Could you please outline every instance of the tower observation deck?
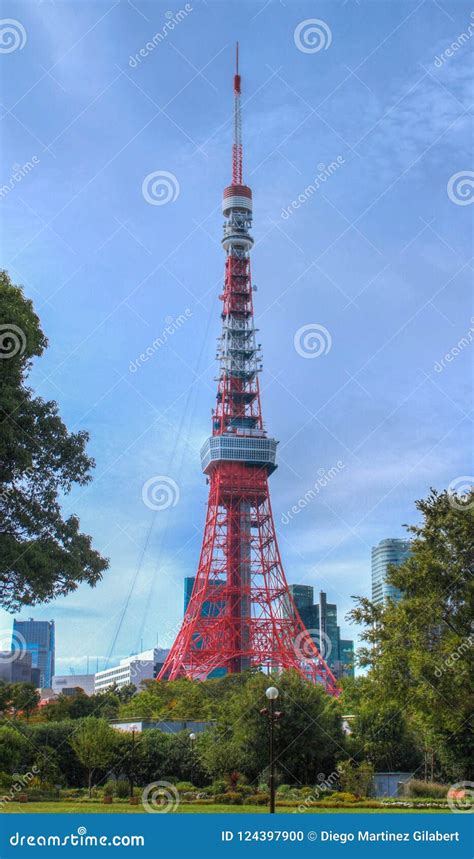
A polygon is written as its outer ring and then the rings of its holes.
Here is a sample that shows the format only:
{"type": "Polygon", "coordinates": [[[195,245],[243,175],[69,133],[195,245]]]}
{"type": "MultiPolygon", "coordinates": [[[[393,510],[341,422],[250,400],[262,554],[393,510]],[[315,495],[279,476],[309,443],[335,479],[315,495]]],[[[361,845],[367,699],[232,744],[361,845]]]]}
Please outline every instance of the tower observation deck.
{"type": "Polygon", "coordinates": [[[252,191],[243,181],[243,152],[241,130],[241,85],[237,58],[234,80],[234,140],[232,150],[232,182],[224,191],[222,208],[224,220],[222,244],[225,255],[224,285],[220,296],[222,327],[218,342],[219,368],[216,403],[212,413],[212,432],[201,448],[201,463],[210,485],[207,514],[197,575],[183,623],[158,679],[174,679],[181,676],[204,680],[217,669],[233,673],[256,667],[266,671],[294,669],[311,681],[322,683],[330,694],[339,695],[336,680],[303,624],[288,588],[278,548],[269,494],[268,478],[276,468],[277,441],[266,433],[262,418],[259,379],[262,363],[254,317],[250,256],[252,245],[252,191]]]}

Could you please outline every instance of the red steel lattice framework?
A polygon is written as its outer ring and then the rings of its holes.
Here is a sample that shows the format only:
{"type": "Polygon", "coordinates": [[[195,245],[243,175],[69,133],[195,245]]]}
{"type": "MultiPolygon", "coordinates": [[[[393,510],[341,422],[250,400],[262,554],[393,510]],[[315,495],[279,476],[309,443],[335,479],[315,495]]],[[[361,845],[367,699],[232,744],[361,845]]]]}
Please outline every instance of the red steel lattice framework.
{"type": "Polygon", "coordinates": [[[222,333],[218,341],[219,376],[216,407],[213,411],[212,434],[201,450],[202,467],[210,485],[207,514],[199,565],[193,590],[182,625],[158,678],[171,680],[184,676],[194,679],[205,679],[218,669],[235,674],[251,667],[271,672],[292,668],[311,681],[322,683],[330,694],[339,695],[336,679],[322,657],[300,617],[288,588],[278,548],[269,494],[268,477],[275,467],[277,441],[266,434],[262,419],[258,374],[261,369],[260,347],[256,342],[250,264],[252,208],[252,191],[243,184],[240,95],[240,79],[237,61],[234,79],[234,140],[232,152],[232,184],[224,190],[223,213],[225,218],[223,244],[226,255],[222,313],[222,333]]]}

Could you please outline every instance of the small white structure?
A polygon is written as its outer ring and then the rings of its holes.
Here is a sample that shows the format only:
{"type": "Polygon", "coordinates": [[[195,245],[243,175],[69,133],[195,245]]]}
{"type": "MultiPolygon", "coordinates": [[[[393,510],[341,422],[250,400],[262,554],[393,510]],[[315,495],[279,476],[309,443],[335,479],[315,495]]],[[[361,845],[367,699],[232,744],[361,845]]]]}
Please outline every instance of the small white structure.
{"type": "Polygon", "coordinates": [[[153,679],[164,662],[169,650],[160,648],[156,648],[121,659],[118,666],[108,668],[95,674],[95,682],[94,687],[96,693],[104,691],[114,686],[118,688],[132,684],[139,690],[142,681],[153,679]]]}
{"type": "Polygon", "coordinates": [[[77,688],[82,689],[85,694],[89,696],[95,693],[94,692],[95,674],[70,674],[68,675],[54,675],[52,682],[52,689],[56,694],[67,693],[77,688]]]}

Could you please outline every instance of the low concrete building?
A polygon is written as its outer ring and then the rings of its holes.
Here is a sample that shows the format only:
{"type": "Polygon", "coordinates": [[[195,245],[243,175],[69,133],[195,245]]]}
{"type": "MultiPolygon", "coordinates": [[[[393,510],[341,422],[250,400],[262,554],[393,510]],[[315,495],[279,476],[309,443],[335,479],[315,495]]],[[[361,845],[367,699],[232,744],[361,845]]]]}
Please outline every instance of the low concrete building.
{"type": "Polygon", "coordinates": [[[95,674],[70,674],[68,675],[54,675],[52,683],[52,688],[56,694],[74,694],[74,690],[78,688],[82,690],[88,696],[94,694],[95,678],[95,674]]]}
{"type": "Polygon", "coordinates": [[[414,777],[414,773],[402,772],[379,772],[374,774],[373,780],[374,794],[376,798],[392,797],[393,798],[403,795],[403,786],[414,777]]]}
{"type": "Polygon", "coordinates": [[[197,734],[209,729],[215,725],[215,721],[175,720],[132,719],[123,719],[121,720],[111,720],[110,725],[115,729],[128,732],[134,731],[139,732],[152,729],[156,729],[166,733],[177,733],[181,731],[186,731],[197,734]]]}

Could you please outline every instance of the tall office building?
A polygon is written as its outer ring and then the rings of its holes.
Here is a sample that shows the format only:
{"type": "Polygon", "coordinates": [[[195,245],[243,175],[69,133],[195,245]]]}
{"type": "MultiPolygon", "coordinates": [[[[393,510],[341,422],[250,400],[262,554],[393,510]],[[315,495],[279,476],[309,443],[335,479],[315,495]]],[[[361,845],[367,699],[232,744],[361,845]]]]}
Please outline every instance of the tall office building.
{"type": "Polygon", "coordinates": [[[401,594],[400,590],[387,582],[387,572],[390,565],[399,565],[405,561],[409,556],[411,547],[409,540],[395,538],[383,539],[377,546],[372,548],[372,601],[375,603],[385,603],[389,598],[396,601],[400,600],[401,594]]]}
{"type": "Polygon", "coordinates": [[[18,649],[7,651],[0,651],[0,682],[9,684],[16,683],[28,683],[35,682],[32,672],[32,663],[31,654],[24,650],[18,653],[18,649]]]}
{"type": "MultiPolygon", "coordinates": [[[[222,601],[211,602],[207,601],[203,603],[202,608],[201,616],[206,617],[216,617],[223,611],[225,603],[222,601]]],[[[194,576],[184,578],[184,613],[185,615],[192,595],[196,576],[194,576]]],[[[214,584],[216,588],[222,587],[226,583],[222,580],[216,580],[214,584]]]]}
{"type": "Polygon", "coordinates": [[[314,602],[314,590],[312,586],[295,584],[290,584],[288,589],[298,609],[312,606],[314,602]]]}
{"type": "Polygon", "coordinates": [[[314,592],[312,586],[294,584],[289,586],[290,591],[301,618],[306,628],[310,633],[327,664],[338,678],[345,676],[354,676],[354,645],[352,640],[340,638],[340,629],[337,619],[337,605],[328,603],[326,593],[321,590],[318,603],[314,604],[314,592]]]}
{"type": "Polygon", "coordinates": [[[14,619],[12,637],[12,649],[26,649],[31,655],[32,669],[39,669],[39,686],[50,688],[55,671],[55,628],[54,621],[36,621],[31,618],[25,621],[14,619]]]}

